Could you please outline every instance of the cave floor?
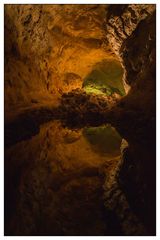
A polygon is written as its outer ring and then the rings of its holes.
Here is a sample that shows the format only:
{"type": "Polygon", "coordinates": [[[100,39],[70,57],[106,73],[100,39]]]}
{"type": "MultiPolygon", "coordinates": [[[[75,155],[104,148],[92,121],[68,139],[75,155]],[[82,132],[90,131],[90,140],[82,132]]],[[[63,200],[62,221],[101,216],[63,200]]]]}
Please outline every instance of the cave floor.
{"type": "MultiPolygon", "coordinates": [[[[65,127],[58,121],[53,121],[41,125],[39,133],[27,140],[21,141],[5,149],[5,202],[6,206],[5,215],[5,231],[6,235],[74,235],[78,236],[89,235],[113,235],[113,232],[107,224],[103,196],[103,185],[105,180],[104,165],[109,166],[107,174],[111,174],[115,167],[119,161],[120,157],[119,149],[114,149],[111,153],[104,152],[97,146],[95,142],[91,144],[85,136],[84,129],[76,129],[72,130],[65,127]]],[[[95,134],[90,132],[87,134],[95,134]]]]}

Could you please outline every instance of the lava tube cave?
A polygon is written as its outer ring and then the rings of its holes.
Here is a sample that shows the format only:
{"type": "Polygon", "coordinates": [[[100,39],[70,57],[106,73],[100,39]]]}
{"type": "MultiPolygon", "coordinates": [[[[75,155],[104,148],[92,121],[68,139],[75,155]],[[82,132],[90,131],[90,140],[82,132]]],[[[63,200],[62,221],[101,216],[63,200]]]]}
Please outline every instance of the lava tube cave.
{"type": "Polygon", "coordinates": [[[5,105],[4,140],[4,236],[156,236],[156,230],[156,5],[151,4],[17,4],[4,4],[4,101],[5,105]]]}

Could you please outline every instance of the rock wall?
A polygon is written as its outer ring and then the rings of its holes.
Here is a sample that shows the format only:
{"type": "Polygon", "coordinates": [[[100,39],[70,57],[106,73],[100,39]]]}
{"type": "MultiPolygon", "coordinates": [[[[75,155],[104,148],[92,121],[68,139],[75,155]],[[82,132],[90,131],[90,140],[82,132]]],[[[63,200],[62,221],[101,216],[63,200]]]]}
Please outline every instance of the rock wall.
{"type": "MultiPolygon", "coordinates": [[[[109,204],[110,195],[106,194],[106,204],[116,215],[120,221],[121,226],[126,235],[155,235],[156,208],[155,204],[156,200],[155,194],[156,190],[156,140],[155,134],[156,122],[156,70],[156,24],[155,5],[127,5],[121,6],[111,6],[108,15],[108,23],[107,28],[109,33],[108,38],[112,46],[122,63],[125,69],[124,79],[126,83],[130,84],[131,88],[127,96],[120,100],[112,109],[110,113],[107,117],[127,141],[128,145],[123,151],[122,163],[118,170],[115,178],[116,185],[116,189],[114,192],[114,183],[111,188],[112,196],[112,202],[109,204]],[[127,207],[123,209],[118,199],[123,197],[124,193],[129,205],[133,212],[130,212],[127,207]],[[140,222],[138,224],[132,215],[134,211],[140,222]]],[[[108,190],[107,182],[105,186],[108,190]]]]}
{"type": "Polygon", "coordinates": [[[61,5],[5,5],[5,97],[6,109],[11,110],[12,106],[16,108],[19,106],[25,107],[41,103],[47,104],[48,101],[56,102],[56,97],[62,94],[76,88],[82,87],[83,80],[88,74],[96,63],[109,58],[116,58],[106,41],[104,24],[106,15],[106,5],[61,5]]]}
{"type": "MultiPolygon", "coordinates": [[[[136,42],[132,42],[133,46],[131,47],[132,51],[132,59],[129,55],[129,51],[131,53],[130,46],[126,44],[125,43],[132,34],[137,27],[140,22],[153,13],[155,9],[155,5],[143,4],[122,4],[120,5],[116,4],[114,5],[110,5],[107,12],[107,21],[106,19],[107,25],[106,23],[107,37],[109,42],[112,48],[118,57],[124,69],[124,84],[126,88],[126,92],[128,92],[129,91],[133,76],[135,77],[135,72],[139,73],[141,66],[141,65],[136,59],[136,63],[133,58],[134,56],[134,58],[139,54],[140,50],[136,52],[136,48],[139,46],[141,48],[141,41],[142,43],[143,45],[143,36],[140,43],[138,39],[139,45],[137,45],[137,39],[136,42]],[[132,69],[133,73],[133,75],[129,73],[130,69],[132,69]]],[[[141,50],[142,54],[145,52],[141,50]]]]}

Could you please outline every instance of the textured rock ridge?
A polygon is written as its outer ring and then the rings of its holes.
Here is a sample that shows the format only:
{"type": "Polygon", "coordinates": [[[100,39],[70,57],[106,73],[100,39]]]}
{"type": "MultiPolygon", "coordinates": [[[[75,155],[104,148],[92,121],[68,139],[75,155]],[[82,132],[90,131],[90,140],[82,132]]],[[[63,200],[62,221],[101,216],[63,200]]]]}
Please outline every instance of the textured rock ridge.
{"type": "MultiPolygon", "coordinates": [[[[149,16],[152,15],[155,10],[155,5],[143,4],[140,5],[136,4],[131,4],[127,5],[111,5],[108,10],[107,15],[107,26],[106,24],[107,32],[107,37],[110,44],[121,62],[124,69],[124,84],[127,92],[128,91],[129,91],[131,83],[134,82],[135,76],[135,71],[137,67],[141,68],[141,64],[136,59],[137,55],[139,56],[140,51],[136,51],[138,47],[138,45],[141,49],[142,47],[140,43],[137,39],[137,37],[135,43],[133,40],[132,44],[136,43],[135,44],[137,46],[130,46],[129,44],[125,44],[126,41],[129,42],[128,40],[137,27],[139,23],[149,16]],[[134,74],[130,74],[130,72],[131,68],[133,72],[134,70],[134,74]],[[132,51],[132,55],[130,58],[130,53],[132,51]],[[133,55],[133,51],[135,51],[134,56],[133,55]],[[128,66],[129,63],[132,66],[128,66]],[[137,44],[138,41],[139,44],[137,44]],[[132,58],[134,57],[135,59],[132,58]]],[[[145,41],[146,36],[145,35],[143,41],[145,41]]],[[[141,50],[141,54],[145,53],[141,50]]],[[[137,72],[139,72],[139,68],[137,72]]],[[[150,38],[152,38],[151,35],[150,38]]],[[[145,47],[147,47],[146,44],[145,47]]]]}
{"type": "MultiPolygon", "coordinates": [[[[118,191],[122,191],[126,198],[130,207],[134,212],[138,218],[141,224],[130,224],[131,228],[127,222],[124,226],[122,220],[121,222],[123,230],[128,235],[132,235],[134,230],[134,235],[155,235],[155,216],[156,212],[155,207],[155,201],[156,171],[155,167],[156,163],[155,148],[155,100],[156,92],[155,87],[156,81],[155,70],[156,64],[155,49],[156,45],[155,18],[155,5],[143,5],[142,7],[137,5],[125,5],[123,6],[113,6],[115,13],[111,10],[108,21],[110,23],[107,26],[110,30],[108,37],[116,53],[119,57],[125,69],[124,79],[126,83],[130,84],[131,88],[127,96],[118,102],[117,105],[112,108],[111,119],[112,124],[115,125],[118,130],[127,141],[129,145],[125,150],[123,154],[122,163],[117,170],[116,181],[116,185],[119,189],[115,191],[115,200],[114,205],[117,206],[115,202],[118,204],[117,197],[118,191]],[[115,24],[118,22],[122,23],[122,15],[123,17],[123,28],[127,34],[122,34],[121,24],[115,24]],[[129,25],[130,30],[128,33],[127,31],[129,25]],[[144,228],[138,227],[142,224],[144,228]],[[124,21],[124,16],[126,17],[124,21]]],[[[120,206],[116,208],[117,216],[123,212],[123,218],[125,214],[125,210],[121,212],[120,206]]],[[[132,220],[132,214],[128,213],[128,217],[132,220]]],[[[109,204],[112,209],[114,213],[114,207],[109,204]]],[[[106,200],[106,204],[108,204],[109,200],[106,200]]]]}

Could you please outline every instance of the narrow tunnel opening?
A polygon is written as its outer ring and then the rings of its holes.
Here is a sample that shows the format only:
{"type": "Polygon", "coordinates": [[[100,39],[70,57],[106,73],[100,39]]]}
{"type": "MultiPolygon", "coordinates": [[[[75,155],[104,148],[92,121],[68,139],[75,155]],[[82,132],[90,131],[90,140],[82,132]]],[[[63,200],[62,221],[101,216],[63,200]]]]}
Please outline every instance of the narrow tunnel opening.
{"type": "Polygon", "coordinates": [[[104,60],[94,65],[92,70],[84,79],[83,86],[82,86],[86,93],[93,93],[98,95],[107,96],[115,96],[118,98],[125,96],[125,91],[122,78],[123,78],[123,69],[119,61],[115,59],[104,59],[104,60]]]}

